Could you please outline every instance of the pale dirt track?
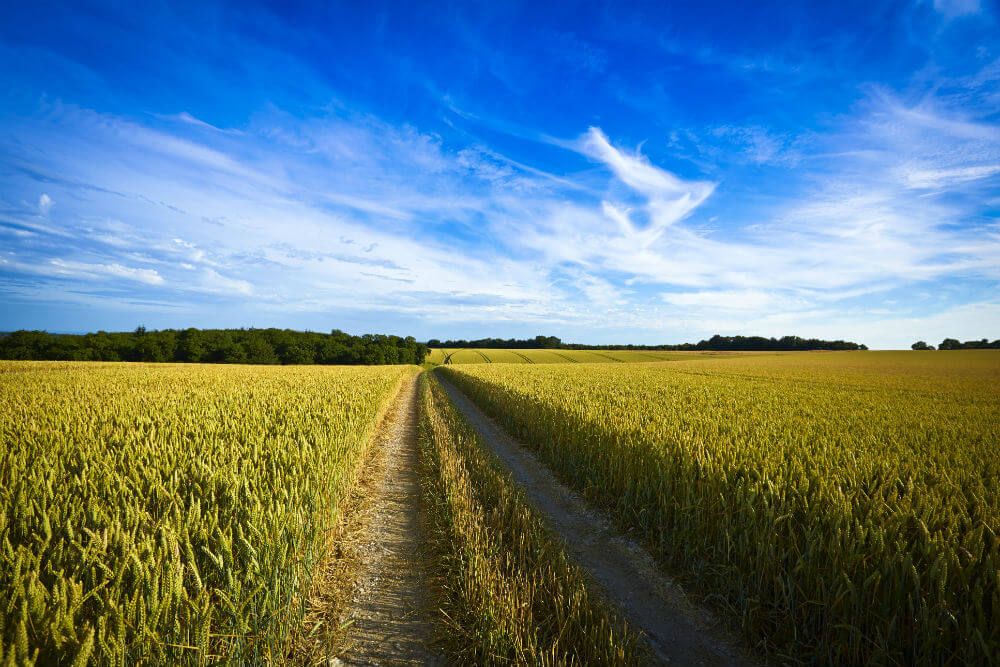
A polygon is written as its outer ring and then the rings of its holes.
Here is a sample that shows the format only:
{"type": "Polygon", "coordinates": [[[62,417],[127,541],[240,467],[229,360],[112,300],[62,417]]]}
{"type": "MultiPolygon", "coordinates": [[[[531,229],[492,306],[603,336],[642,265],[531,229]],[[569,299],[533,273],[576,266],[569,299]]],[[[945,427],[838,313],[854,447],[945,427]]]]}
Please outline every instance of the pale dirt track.
{"type": "Polygon", "coordinates": [[[599,584],[606,597],[620,608],[630,624],[644,632],[655,654],[665,665],[753,665],[733,639],[727,636],[710,612],[693,603],[678,586],[660,574],[649,554],[640,546],[624,538],[603,518],[553,476],[534,456],[514,440],[459,390],[438,375],[453,401],[483,440],[511,470],[514,480],[525,492],[547,526],[565,542],[568,554],[599,584]]]}
{"type": "Polygon", "coordinates": [[[381,449],[374,468],[366,472],[364,505],[358,519],[361,526],[345,549],[360,563],[359,574],[354,585],[344,622],[350,623],[346,640],[330,665],[424,665],[445,664],[429,645],[433,628],[424,535],[420,519],[421,493],[418,471],[417,429],[418,425],[418,379],[414,376],[404,381],[393,407],[373,445],[381,449]]]}

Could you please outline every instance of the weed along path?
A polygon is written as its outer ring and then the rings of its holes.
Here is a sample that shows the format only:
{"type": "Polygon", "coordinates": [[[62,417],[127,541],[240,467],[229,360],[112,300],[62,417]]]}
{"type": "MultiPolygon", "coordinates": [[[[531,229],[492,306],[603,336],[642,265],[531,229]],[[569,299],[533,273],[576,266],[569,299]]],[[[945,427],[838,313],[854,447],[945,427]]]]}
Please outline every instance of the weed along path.
{"type": "Polygon", "coordinates": [[[331,665],[433,665],[442,662],[428,646],[433,630],[423,534],[420,515],[421,492],[417,458],[418,398],[417,374],[406,379],[374,445],[380,450],[364,483],[364,501],[358,519],[359,527],[344,546],[348,556],[358,562],[358,574],[343,623],[349,624],[345,641],[331,665]]]}
{"type": "Polygon", "coordinates": [[[673,665],[750,665],[755,663],[746,657],[735,641],[725,635],[711,613],[695,604],[676,586],[660,574],[646,550],[624,538],[580,498],[555,479],[551,472],[447,380],[438,375],[439,380],[468,421],[511,471],[515,482],[519,484],[551,530],[565,542],[567,552],[599,585],[609,600],[618,606],[631,624],[645,632],[653,650],[663,663],[673,665]]]}

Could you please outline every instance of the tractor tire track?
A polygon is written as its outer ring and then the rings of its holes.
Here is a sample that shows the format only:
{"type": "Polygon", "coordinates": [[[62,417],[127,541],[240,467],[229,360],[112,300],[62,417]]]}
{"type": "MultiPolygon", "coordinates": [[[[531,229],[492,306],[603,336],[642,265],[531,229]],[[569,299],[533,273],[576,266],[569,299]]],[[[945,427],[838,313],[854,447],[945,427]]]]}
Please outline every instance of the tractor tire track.
{"type": "Polygon", "coordinates": [[[484,442],[511,471],[513,479],[522,489],[549,528],[566,544],[567,552],[599,585],[606,597],[620,609],[630,624],[644,632],[654,653],[663,664],[719,666],[724,665],[752,665],[757,662],[746,656],[737,642],[727,635],[711,612],[692,602],[679,587],[660,573],[653,560],[645,549],[620,535],[611,524],[577,495],[555,479],[551,472],[444,377],[438,374],[438,378],[456,406],[476,430],[484,442]]]}

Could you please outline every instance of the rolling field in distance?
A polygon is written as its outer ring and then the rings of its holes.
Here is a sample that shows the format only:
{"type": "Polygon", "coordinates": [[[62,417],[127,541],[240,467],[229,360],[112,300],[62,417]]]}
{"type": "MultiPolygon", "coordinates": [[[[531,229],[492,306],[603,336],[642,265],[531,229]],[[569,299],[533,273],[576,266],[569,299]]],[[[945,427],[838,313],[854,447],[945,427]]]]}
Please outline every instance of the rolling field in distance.
{"type": "Polygon", "coordinates": [[[35,362],[0,362],[0,601],[0,664],[136,664],[140,657],[154,664],[209,664],[224,656],[241,664],[281,663],[285,640],[301,614],[313,567],[327,550],[326,532],[337,518],[339,504],[353,482],[378,417],[411,367],[293,367],[35,362]]]}
{"type": "Polygon", "coordinates": [[[781,662],[802,660],[836,664],[990,664],[1000,652],[1000,352],[966,351],[954,353],[874,352],[807,353],[644,364],[514,366],[495,364],[441,366],[439,371],[541,456],[559,477],[611,514],[623,530],[642,539],[666,566],[680,573],[731,612],[753,644],[781,662]]]}
{"type": "Polygon", "coordinates": [[[541,364],[582,363],[638,363],[683,360],[699,357],[709,357],[728,356],[748,353],[651,351],[643,350],[574,350],[552,349],[516,349],[444,348],[432,348],[426,361],[436,364],[520,363],[541,364]]]}

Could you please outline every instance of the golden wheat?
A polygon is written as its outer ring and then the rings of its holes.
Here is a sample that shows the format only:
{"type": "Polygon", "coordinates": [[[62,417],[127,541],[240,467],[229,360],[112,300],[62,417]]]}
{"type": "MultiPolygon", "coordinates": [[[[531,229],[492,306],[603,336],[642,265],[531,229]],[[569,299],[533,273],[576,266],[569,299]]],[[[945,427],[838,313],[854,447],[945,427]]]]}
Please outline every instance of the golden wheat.
{"type": "Polygon", "coordinates": [[[302,597],[340,501],[353,480],[378,414],[407,371],[405,367],[274,367],[0,362],[0,664],[134,664],[138,662],[208,664],[222,657],[235,664],[283,663],[284,641],[303,604],[302,597]]]}
{"type": "Polygon", "coordinates": [[[943,353],[829,353],[751,357],[636,365],[515,366],[494,364],[445,367],[449,378],[538,452],[562,479],[611,512],[622,528],[642,537],[664,563],[683,571],[706,592],[739,615],[750,639],[775,658],[841,664],[990,664],[1000,653],[1000,352],[970,351],[943,353]]]}
{"type": "Polygon", "coordinates": [[[636,639],[602,602],[589,593],[583,573],[568,561],[565,553],[552,539],[503,468],[483,446],[471,427],[465,422],[434,378],[422,380],[421,459],[428,472],[424,498],[431,515],[432,537],[438,559],[439,605],[443,637],[454,662],[473,665],[617,665],[640,664],[641,654],[636,639]]]}

